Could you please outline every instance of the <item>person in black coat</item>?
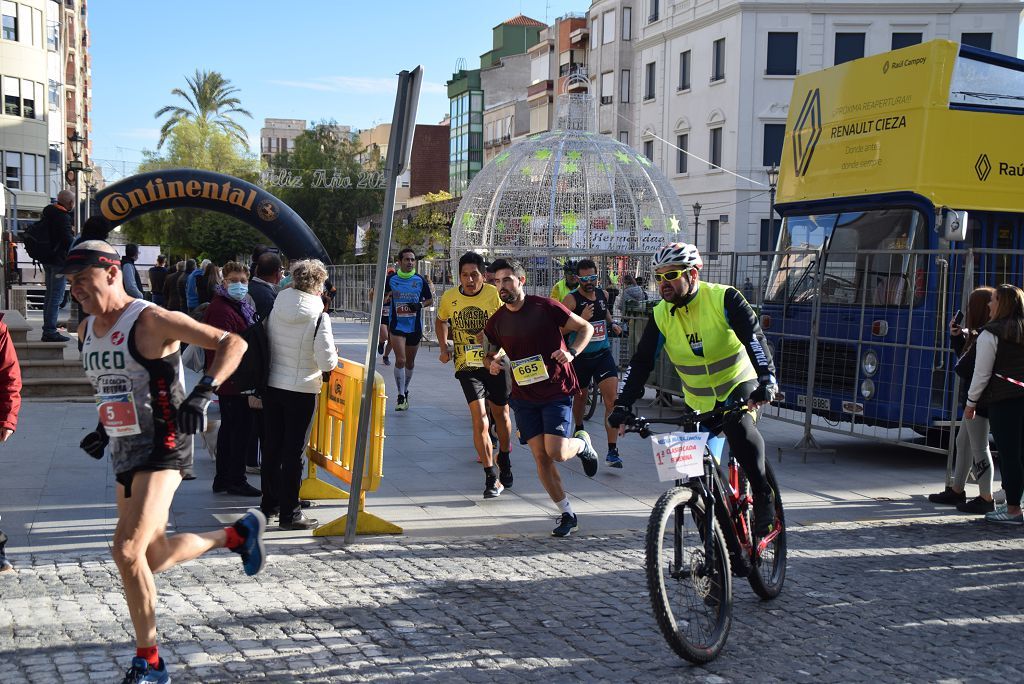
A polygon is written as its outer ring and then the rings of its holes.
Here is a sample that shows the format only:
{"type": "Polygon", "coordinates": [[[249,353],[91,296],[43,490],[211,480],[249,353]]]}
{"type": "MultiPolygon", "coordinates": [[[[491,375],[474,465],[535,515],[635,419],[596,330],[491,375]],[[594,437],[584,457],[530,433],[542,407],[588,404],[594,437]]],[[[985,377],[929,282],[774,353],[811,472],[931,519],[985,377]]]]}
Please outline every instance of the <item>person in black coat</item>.
{"type": "Polygon", "coordinates": [[[256,259],[255,276],[250,282],[249,295],[254,301],[257,314],[260,320],[266,320],[269,316],[274,304],[277,293],[277,287],[283,276],[282,261],[279,254],[272,252],[265,252],[256,259]]]}
{"type": "Polygon", "coordinates": [[[67,342],[70,338],[57,332],[57,321],[60,307],[66,292],[66,279],[60,273],[74,237],[72,227],[72,213],[75,208],[75,194],[69,190],[62,190],[57,194],[57,203],[48,205],[43,209],[41,220],[45,222],[48,229],[53,258],[43,265],[46,290],[44,305],[42,333],[41,340],[45,342],[67,342]]]}

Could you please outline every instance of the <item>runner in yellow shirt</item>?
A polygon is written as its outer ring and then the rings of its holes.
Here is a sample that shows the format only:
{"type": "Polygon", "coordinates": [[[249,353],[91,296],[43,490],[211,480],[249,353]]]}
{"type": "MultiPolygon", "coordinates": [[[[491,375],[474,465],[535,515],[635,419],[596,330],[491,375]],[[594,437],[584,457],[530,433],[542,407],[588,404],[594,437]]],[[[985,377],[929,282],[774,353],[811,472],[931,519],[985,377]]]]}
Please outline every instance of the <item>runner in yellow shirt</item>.
{"type": "Polygon", "coordinates": [[[459,287],[447,290],[440,300],[435,323],[435,330],[440,348],[440,361],[445,364],[453,357],[448,348],[449,337],[453,340],[455,375],[461,384],[472,417],[474,446],[486,473],[483,498],[494,498],[513,483],[510,459],[510,438],[511,426],[508,407],[509,387],[506,374],[493,375],[485,368],[483,347],[480,336],[487,321],[502,305],[496,287],[484,283],[484,260],[479,254],[468,252],[459,259],[459,287]],[[489,435],[489,422],[485,399],[495,420],[499,445],[496,469],[492,445],[489,435]]]}

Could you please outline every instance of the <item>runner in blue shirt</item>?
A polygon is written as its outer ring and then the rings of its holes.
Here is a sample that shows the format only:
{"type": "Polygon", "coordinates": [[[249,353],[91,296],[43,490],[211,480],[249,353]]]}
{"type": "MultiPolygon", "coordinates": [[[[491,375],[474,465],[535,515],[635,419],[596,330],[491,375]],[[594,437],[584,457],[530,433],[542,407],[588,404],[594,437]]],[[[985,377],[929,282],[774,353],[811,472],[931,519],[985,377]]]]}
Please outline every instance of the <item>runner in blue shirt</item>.
{"type": "Polygon", "coordinates": [[[399,254],[397,272],[386,279],[385,298],[389,313],[389,330],[392,347],[395,353],[394,373],[398,392],[396,410],[408,410],[408,391],[420,342],[422,338],[422,309],[432,305],[432,292],[428,281],[416,272],[416,254],[411,248],[404,248],[399,254]]]}

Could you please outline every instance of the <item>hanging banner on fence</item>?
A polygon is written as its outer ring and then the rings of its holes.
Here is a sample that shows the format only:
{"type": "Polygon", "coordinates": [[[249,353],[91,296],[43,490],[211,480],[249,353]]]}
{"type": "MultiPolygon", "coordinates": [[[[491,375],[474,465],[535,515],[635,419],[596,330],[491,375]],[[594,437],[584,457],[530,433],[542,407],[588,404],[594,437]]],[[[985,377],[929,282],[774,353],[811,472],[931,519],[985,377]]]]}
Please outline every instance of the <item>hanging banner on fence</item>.
{"type": "Polygon", "coordinates": [[[660,481],[664,482],[697,477],[704,474],[703,458],[705,445],[709,436],[707,432],[688,433],[683,431],[651,436],[654,459],[660,481]]]}
{"type": "Polygon", "coordinates": [[[348,417],[346,416],[345,385],[345,377],[339,372],[332,372],[328,381],[327,404],[327,414],[340,420],[344,420],[348,417]]]}

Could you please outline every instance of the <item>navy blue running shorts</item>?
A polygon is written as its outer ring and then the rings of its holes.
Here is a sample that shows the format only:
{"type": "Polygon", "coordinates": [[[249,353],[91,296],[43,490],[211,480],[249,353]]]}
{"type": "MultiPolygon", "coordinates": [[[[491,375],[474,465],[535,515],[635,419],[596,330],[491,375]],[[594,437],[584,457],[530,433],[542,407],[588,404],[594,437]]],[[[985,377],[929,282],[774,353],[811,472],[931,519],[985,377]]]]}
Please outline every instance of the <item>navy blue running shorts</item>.
{"type": "Polygon", "coordinates": [[[572,410],[573,400],[571,396],[566,398],[543,402],[535,402],[511,398],[509,404],[514,411],[521,444],[525,444],[534,437],[545,434],[566,438],[572,437],[572,410]]]}

